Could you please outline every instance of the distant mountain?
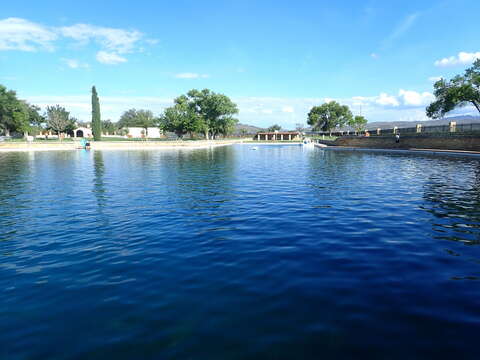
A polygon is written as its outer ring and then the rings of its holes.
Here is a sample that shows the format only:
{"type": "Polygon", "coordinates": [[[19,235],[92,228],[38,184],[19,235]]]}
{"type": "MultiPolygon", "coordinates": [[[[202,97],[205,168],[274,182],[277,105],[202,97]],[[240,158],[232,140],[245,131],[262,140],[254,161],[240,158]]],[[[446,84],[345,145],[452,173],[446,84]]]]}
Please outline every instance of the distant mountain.
{"type": "Polygon", "coordinates": [[[244,124],[240,124],[240,123],[235,126],[234,135],[251,135],[255,134],[260,131],[265,130],[262,128],[250,125],[244,124]]]}

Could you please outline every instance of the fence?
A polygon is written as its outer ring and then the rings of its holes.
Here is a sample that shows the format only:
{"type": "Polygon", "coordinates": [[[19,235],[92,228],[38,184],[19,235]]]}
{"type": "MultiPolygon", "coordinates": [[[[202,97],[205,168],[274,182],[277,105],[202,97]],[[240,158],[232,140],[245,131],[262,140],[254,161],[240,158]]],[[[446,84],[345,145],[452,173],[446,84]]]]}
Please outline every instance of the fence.
{"type": "Polygon", "coordinates": [[[480,136],[480,123],[458,124],[451,122],[449,124],[443,125],[424,126],[418,123],[415,127],[398,128],[396,127],[384,129],[379,128],[361,131],[360,132],[345,130],[334,130],[330,132],[322,132],[324,131],[317,132],[313,131],[311,132],[307,132],[307,135],[321,135],[344,136],[356,136],[354,135],[363,136],[381,136],[390,135],[398,133],[405,134],[423,134],[446,133],[473,133],[477,132],[480,136]]]}

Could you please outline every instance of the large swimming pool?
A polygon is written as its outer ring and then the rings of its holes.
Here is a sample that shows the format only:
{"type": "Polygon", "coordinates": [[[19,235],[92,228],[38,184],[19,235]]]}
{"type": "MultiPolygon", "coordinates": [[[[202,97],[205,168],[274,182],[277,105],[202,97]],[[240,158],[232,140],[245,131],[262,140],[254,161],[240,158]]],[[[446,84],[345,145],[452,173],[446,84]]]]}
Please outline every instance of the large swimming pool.
{"type": "Polygon", "coordinates": [[[478,359],[480,326],[480,161],[472,159],[305,149],[300,146],[259,146],[255,152],[248,144],[199,150],[37,152],[33,153],[0,153],[0,359],[420,359],[478,359]]]}

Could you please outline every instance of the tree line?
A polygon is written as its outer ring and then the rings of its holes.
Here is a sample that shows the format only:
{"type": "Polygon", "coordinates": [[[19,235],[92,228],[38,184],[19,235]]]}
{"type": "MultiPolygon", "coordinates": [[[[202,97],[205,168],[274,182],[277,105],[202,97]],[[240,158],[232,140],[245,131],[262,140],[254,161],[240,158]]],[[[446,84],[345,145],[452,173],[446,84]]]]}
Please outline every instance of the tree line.
{"type": "Polygon", "coordinates": [[[74,130],[78,121],[74,116],[73,118],[67,110],[59,105],[48,106],[42,115],[41,110],[38,106],[30,104],[24,100],[18,99],[15,91],[9,90],[4,86],[0,84],[0,132],[8,136],[13,133],[18,133],[26,135],[30,133],[37,133],[46,130],[51,130],[59,135],[74,130]]]}
{"type": "Polygon", "coordinates": [[[148,137],[148,127],[159,127],[162,131],[175,133],[179,138],[183,138],[187,134],[201,134],[207,139],[215,139],[220,135],[225,136],[231,133],[238,122],[234,115],[238,113],[237,105],[226,95],[216,93],[208,89],[200,90],[193,89],[187,93],[174,99],[174,105],[167,108],[157,118],[150,110],[143,110],[131,109],[124,112],[116,125],[120,128],[139,127],[143,128],[148,137]]]}
{"type": "MultiPolygon", "coordinates": [[[[174,99],[174,104],[164,110],[162,114],[156,116],[149,110],[130,109],[124,112],[117,123],[107,120],[101,121],[99,98],[95,87],[92,87],[92,131],[96,140],[100,140],[102,132],[114,133],[130,127],[142,127],[148,137],[148,128],[157,127],[166,132],[172,132],[181,138],[186,134],[202,134],[207,139],[214,139],[220,135],[226,136],[231,133],[238,122],[234,115],[238,113],[237,105],[225,95],[216,93],[208,89],[198,90],[194,89],[174,99]]],[[[18,98],[15,92],[0,84],[0,132],[5,134],[18,133],[27,134],[47,130],[53,131],[59,135],[73,131],[75,127],[83,124],[60,105],[48,106],[43,114],[38,107],[18,98]]],[[[450,80],[441,79],[434,84],[434,95],[436,99],[426,109],[427,117],[440,118],[457,107],[472,105],[480,112],[480,58],[462,75],[458,75],[450,80]]],[[[348,106],[333,101],[311,108],[307,116],[307,121],[314,131],[328,131],[348,125],[358,131],[363,131],[368,120],[362,116],[354,116],[348,106]]],[[[270,131],[281,130],[280,126],[275,124],[269,128],[270,131]]],[[[303,130],[303,124],[297,124],[297,130],[303,130]]]]}
{"type": "MultiPolygon", "coordinates": [[[[103,132],[114,133],[126,133],[129,127],[140,127],[144,129],[144,134],[148,137],[148,128],[156,127],[165,132],[172,132],[181,138],[188,133],[192,136],[199,133],[207,139],[215,139],[220,135],[225,136],[231,133],[239,121],[233,116],[238,113],[238,107],[230,98],[223,94],[216,93],[208,89],[200,90],[194,89],[174,99],[174,104],[163,111],[160,115],[155,116],[151,110],[137,109],[130,109],[124,112],[117,123],[107,120],[101,121],[100,104],[95,85],[92,89],[92,132],[95,140],[100,140],[103,132]]],[[[71,132],[78,126],[88,125],[79,121],[60,105],[48,106],[43,114],[40,113],[40,108],[17,98],[16,93],[0,85],[0,131],[7,135],[14,133],[37,133],[44,130],[50,130],[59,135],[71,132]]]]}

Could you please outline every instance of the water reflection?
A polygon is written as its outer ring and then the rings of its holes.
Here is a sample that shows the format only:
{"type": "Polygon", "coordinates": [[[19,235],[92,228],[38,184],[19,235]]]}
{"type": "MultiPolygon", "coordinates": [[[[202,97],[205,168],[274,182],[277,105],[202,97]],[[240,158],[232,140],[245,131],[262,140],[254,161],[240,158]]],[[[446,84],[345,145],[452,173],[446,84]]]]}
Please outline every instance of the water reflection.
{"type": "Polygon", "coordinates": [[[105,206],[106,202],[106,193],[104,179],[103,179],[105,172],[105,168],[102,151],[93,151],[93,169],[94,173],[93,184],[94,185],[93,190],[93,194],[95,195],[99,209],[99,212],[105,206]]]}
{"type": "Polygon", "coordinates": [[[458,161],[455,163],[456,169],[453,171],[447,171],[446,167],[453,165],[447,161],[436,171],[432,171],[424,185],[424,198],[427,202],[423,208],[426,211],[434,215],[436,220],[432,225],[438,239],[443,239],[462,242],[466,245],[480,245],[480,165],[476,162],[464,162],[458,161]]]}
{"type": "Polygon", "coordinates": [[[20,153],[0,154],[0,241],[12,239],[15,235],[16,231],[14,227],[18,219],[16,215],[20,209],[27,205],[26,201],[17,199],[18,196],[25,193],[24,185],[28,178],[29,171],[28,162],[28,153],[20,153]]]}

